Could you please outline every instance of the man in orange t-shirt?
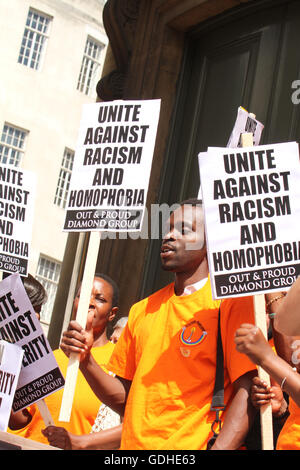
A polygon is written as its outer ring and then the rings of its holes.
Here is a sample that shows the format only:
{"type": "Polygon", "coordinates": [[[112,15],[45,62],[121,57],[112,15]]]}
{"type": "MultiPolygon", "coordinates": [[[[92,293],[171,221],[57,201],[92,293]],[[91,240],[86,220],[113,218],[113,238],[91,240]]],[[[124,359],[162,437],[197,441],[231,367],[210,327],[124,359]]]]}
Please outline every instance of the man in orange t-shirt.
{"type": "MultiPolygon", "coordinates": [[[[118,375],[132,382],[125,412],[122,439],[122,448],[129,449],[205,449],[209,438],[212,436],[211,427],[216,415],[210,410],[216,365],[216,356],[218,309],[219,302],[212,299],[209,279],[201,289],[187,296],[175,296],[174,285],[170,285],[137,304],[131,309],[128,326],[116,346],[116,350],[107,366],[118,375]]],[[[242,319],[247,317],[247,311],[251,312],[253,300],[249,296],[233,302],[224,301],[221,310],[221,326],[225,363],[225,402],[227,406],[221,421],[226,422],[226,414],[229,409],[234,392],[233,384],[242,375],[255,368],[236,351],[234,341],[234,334],[242,319]]]]}
{"type": "MultiPolygon", "coordinates": [[[[198,201],[187,201],[171,214],[169,229],[162,242],[161,256],[162,268],[175,273],[175,282],[134,305],[129,314],[129,319],[107,367],[115,373],[116,377],[107,376],[98,366],[89,351],[92,340],[90,328],[83,330],[75,322],[71,322],[62,339],[61,347],[68,354],[72,352],[81,353],[81,370],[101,400],[120,414],[125,411],[121,445],[121,450],[130,449],[206,449],[207,443],[212,434],[211,427],[216,415],[210,411],[215,376],[218,314],[220,301],[213,300],[210,287],[204,232],[204,222],[202,206],[198,201]]],[[[237,449],[243,444],[254,410],[248,398],[255,367],[246,356],[242,355],[235,350],[234,334],[241,322],[253,322],[252,298],[244,297],[236,300],[224,300],[221,306],[221,326],[225,368],[224,372],[226,409],[222,418],[223,427],[212,449],[237,449]]]]}

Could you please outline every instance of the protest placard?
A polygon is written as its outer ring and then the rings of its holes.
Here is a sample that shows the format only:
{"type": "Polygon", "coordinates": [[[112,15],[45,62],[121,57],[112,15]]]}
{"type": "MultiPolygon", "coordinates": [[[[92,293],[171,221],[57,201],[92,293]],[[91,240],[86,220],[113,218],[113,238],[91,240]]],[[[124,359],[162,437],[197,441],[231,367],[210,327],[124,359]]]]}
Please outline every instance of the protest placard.
{"type": "Polygon", "coordinates": [[[214,298],[221,298],[257,294],[271,291],[288,290],[300,272],[300,244],[298,232],[298,222],[300,214],[300,170],[298,144],[294,142],[238,149],[209,148],[207,152],[199,154],[199,164],[206,225],[206,232],[208,247],[208,259],[214,298]]]}
{"type": "MultiPolygon", "coordinates": [[[[264,125],[256,119],[256,116],[252,113],[250,113],[240,106],[238,109],[236,120],[230,137],[227,144],[227,147],[232,148],[247,147],[246,141],[250,142],[249,146],[255,146],[259,145],[264,125]]],[[[198,194],[198,198],[201,199],[202,193],[201,186],[199,186],[198,194]]],[[[200,154],[204,155],[204,152],[200,154]]]]}
{"type": "Polygon", "coordinates": [[[127,231],[140,231],[145,207],[160,109],[160,100],[146,100],[144,101],[117,101],[101,103],[85,104],[83,108],[70,185],[64,225],[64,231],[127,231]]]}
{"type": "Polygon", "coordinates": [[[4,279],[0,284],[0,338],[6,341],[17,345],[21,347],[23,352],[22,366],[12,407],[13,411],[17,411],[22,409],[33,403],[37,402],[64,386],[64,380],[47,339],[44,334],[39,321],[36,316],[19,275],[13,274],[4,279]]]}
{"type": "Polygon", "coordinates": [[[253,139],[253,145],[255,146],[259,145],[261,137],[262,132],[264,127],[262,123],[258,121],[253,113],[247,112],[241,105],[238,109],[237,115],[233,130],[229,139],[227,146],[232,148],[243,147],[242,142],[242,136],[246,133],[252,133],[253,139]]]}
{"type": "Polygon", "coordinates": [[[22,348],[16,345],[0,340],[0,431],[6,431],[8,426],[14,396],[17,385],[22,363],[23,356],[24,352],[22,348]]]}
{"type": "MultiPolygon", "coordinates": [[[[70,186],[64,226],[64,231],[90,231],[90,235],[76,320],[84,328],[86,324],[87,312],[100,243],[100,237],[96,232],[107,231],[124,232],[141,231],[145,208],[160,110],[161,100],[117,101],[84,105],[70,186]]],[[[69,360],[59,420],[69,422],[79,365],[78,354],[72,354],[69,360]]]]}
{"type": "MultiPolygon", "coordinates": [[[[247,113],[244,109],[240,107],[234,128],[231,137],[226,147],[242,147],[249,151],[254,150],[253,145],[255,140],[257,146],[260,141],[263,125],[256,120],[254,113],[247,113]]],[[[260,407],[261,442],[263,450],[273,450],[273,430],[272,411],[271,404],[267,404],[260,407]]],[[[267,327],[264,295],[256,293],[253,297],[254,318],[256,326],[260,328],[265,338],[267,339],[267,327]]],[[[258,367],[258,376],[270,387],[270,378],[266,372],[260,367],[258,367]]],[[[209,157],[208,154],[203,152],[198,155],[199,167],[209,157]]],[[[242,168],[246,174],[250,170],[250,166],[242,168]]],[[[203,197],[202,187],[200,187],[198,197],[203,197]]],[[[223,155],[229,152],[223,148],[223,155]]],[[[214,149],[219,153],[222,149],[214,149]]],[[[212,285],[213,291],[215,291],[215,285],[212,285]]],[[[213,164],[220,164],[216,160],[213,164]]],[[[211,250],[214,247],[210,246],[211,250]]],[[[224,199],[231,199],[226,197],[224,199]]],[[[255,168],[251,168],[253,171],[255,168]]],[[[206,232],[206,237],[208,236],[206,232]]]]}
{"type": "Polygon", "coordinates": [[[1,164],[0,171],[0,270],[10,273],[18,272],[22,277],[27,275],[30,246],[32,233],[34,202],[36,187],[36,176],[31,172],[27,171],[7,165],[1,164]]]}

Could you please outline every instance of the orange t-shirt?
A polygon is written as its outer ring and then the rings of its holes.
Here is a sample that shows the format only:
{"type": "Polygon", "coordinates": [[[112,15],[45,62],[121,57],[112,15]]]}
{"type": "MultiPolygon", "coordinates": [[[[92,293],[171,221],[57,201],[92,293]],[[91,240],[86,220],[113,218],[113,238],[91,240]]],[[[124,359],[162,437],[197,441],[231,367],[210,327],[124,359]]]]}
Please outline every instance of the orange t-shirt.
{"type": "Polygon", "coordinates": [[[289,410],[290,414],[281,430],[277,441],[276,450],[300,450],[300,407],[289,397],[289,410]]]}
{"type": "MultiPolygon", "coordinates": [[[[211,435],[211,425],[215,418],[215,413],[210,411],[215,378],[218,310],[220,302],[212,299],[211,289],[209,280],[202,289],[187,296],[175,296],[173,283],[133,306],[130,312],[128,322],[117,344],[108,366],[109,370],[126,379],[132,381],[125,412],[121,446],[122,450],[146,449],[150,450],[165,449],[205,449],[208,439],[211,435]]],[[[241,376],[255,367],[246,356],[236,351],[234,340],[235,331],[243,322],[254,323],[252,297],[243,297],[233,300],[229,299],[222,302],[221,313],[221,326],[225,363],[225,404],[229,404],[233,394],[232,383],[241,376]]]]}
{"type": "MultiPolygon", "coordinates": [[[[56,426],[60,426],[77,435],[86,434],[90,432],[98,412],[101,403],[92,390],[80,370],[78,372],[76,387],[73,401],[72,410],[69,422],[62,422],[58,420],[59,416],[63,393],[63,388],[48,396],[44,399],[56,426]]],[[[32,415],[32,421],[23,428],[15,431],[8,429],[8,433],[16,434],[26,438],[47,444],[49,444],[48,440],[41,434],[41,429],[45,429],[45,424],[41,416],[36,403],[27,408],[32,415]]],[[[92,348],[92,353],[97,363],[105,367],[109,360],[115,345],[109,342],[103,346],[92,348]]],[[[54,351],[55,358],[63,376],[66,377],[66,373],[69,360],[62,350],[59,349],[54,351]]]]}

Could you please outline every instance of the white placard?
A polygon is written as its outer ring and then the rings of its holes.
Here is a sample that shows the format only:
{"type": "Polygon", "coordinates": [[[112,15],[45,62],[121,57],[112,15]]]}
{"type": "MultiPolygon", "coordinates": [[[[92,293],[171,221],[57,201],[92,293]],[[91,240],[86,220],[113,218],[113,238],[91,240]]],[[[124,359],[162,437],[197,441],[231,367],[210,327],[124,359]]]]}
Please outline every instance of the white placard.
{"type": "Polygon", "coordinates": [[[34,311],[26,292],[20,277],[18,274],[12,274],[0,283],[0,339],[16,344],[22,348],[24,352],[21,370],[13,404],[13,411],[17,411],[26,407],[42,399],[64,386],[64,380],[47,339],[44,334],[39,321],[34,311]]]}
{"type": "Polygon", "coordinates": [[[147,100],[145,101],[117,101],[101,103],[85,104],[83,108],[75,156],[66,209],[66,214],[63,231],[140,231],[141,229],[148,188],[160,109],[160,100],[147,100]]]}
{"type": "Polygon", "coordinates": [[[294,142],[237,149],[209,148],[207,152],[199,154],[202,196],[204,205],[209,266],[214,298],[220,298],[258,294],[273,291],[287,290],[300,274],[300,235],[299,231],[300,209],[300,169],[298,144],[294,142]]]}
{"type": "Polygon", "coordinates": [[[22,276],[27,276],[30,246],[32,234],[34,203],[36,188],[36,175],[29,171],[27,171],[8,165],[1,164],[0,171],[0,270],[10,273],[18,272],[22,276]]]}
{"type": "Polygon", "coordinates": [[[23,353],[23,349],[17,345],[6,342],[7,341],[0,340],[0,431],[7,431],[8,424],[10,417],[13,399],[17,385],[22,363],[23,353]]]}
{"type": "Polygon", "coordinates": [[[262,132],[264,127],[262,123],[258,121],[252,113],[248,113],[244,108],[240,107],[238,109],[237,116],[232,133],[226,147],[236,148],[237,147],[242,147],[241,136],[245,133],[253,133],[253,145],[255,146],[259,145],[261,137],[262,132]]]}

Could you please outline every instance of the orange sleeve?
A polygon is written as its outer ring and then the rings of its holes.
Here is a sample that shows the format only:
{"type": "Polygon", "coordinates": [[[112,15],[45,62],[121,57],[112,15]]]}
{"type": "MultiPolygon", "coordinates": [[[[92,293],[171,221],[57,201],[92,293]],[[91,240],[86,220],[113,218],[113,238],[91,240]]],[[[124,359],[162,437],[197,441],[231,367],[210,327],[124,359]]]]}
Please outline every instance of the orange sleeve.
{"type": "Polygon", "coordinates": [[[116,345],[113,353],[107,366],[107,370],[108,369],[117,375],[123,378],[128,380],[132,380],[134,376],[136,368],[136,363],[135,342],[131,332],[129,319],[116,345]]]}
{"type": "Polygon", "coordinates": [[[246,323],[255,324],[253,304],[253,297],[247,296],[223,300],[221,304],[221,327],[225,361],[229,376],[232,383],[246,373],[252,370],[256,370],[256,367],[245,354],[238,352],[234,341],[235,333],[242,323],[246,323]]]}

